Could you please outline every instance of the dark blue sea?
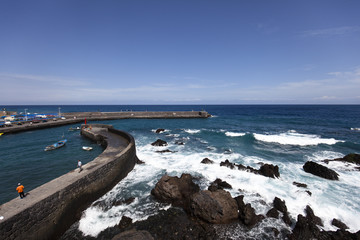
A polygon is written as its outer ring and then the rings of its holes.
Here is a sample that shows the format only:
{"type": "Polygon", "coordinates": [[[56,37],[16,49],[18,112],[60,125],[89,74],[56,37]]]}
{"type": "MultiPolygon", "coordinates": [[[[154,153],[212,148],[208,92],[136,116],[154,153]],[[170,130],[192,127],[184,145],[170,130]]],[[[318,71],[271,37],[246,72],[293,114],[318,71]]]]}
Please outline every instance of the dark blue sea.
{"type": "MultiPolygon", "coordinates": [[[[24,112],[25,107],[29,113],[52,113],[63,112],[92,111],[110,112],[115,111],[156,111],[205,110],[213,116],[207,119],[136,119],[101,121],[119,129],[127,131],[135,137],[138,157],[147,164],[139,165],[122,181],[98,201],[111,202],[115,199],[127,199],[135,196],[135,201],[127,206],[115,206],[104,209],[94,205],[85,210],[77,227],[85,234],[95,236],[107,227],[116,225],[124,215],[130,217],[135,221],[145,219],[159,210],[168,206],[157,203],[150,196],[150,192],[162,175],[166,174],[179,176],[183,173],[189,173],[199,177],[200,188],[205,188],[218,177],[232,185],[231,196],[245,195],[244,202],[252,204],[258,214],[265,214],[272,206],[272,202],[275,196],[285,200],[291,218],[296,219],[298,214],[302,214],[308,204],[324,222],[324,229],[331,230],[335,229],[330,223],[333,218],[339,219],[348,225],[351,231],[360,231],[360,172],[355,170],[355,165],[336,162],[325,164],[321,160],[338,158],[350,153],[360,153],[360,105],[173,105],[156,106],[148,105],[120,106],[116,105],[96,106],[64,106],[1,106],[11,111],[24,112]],[[220,167],[219,163],[226,160],[258,169],[261,163],[268,163],[279,166],[280,179],[273,179],[246,172],[220,167]],[[339,175],[339,181],[326,180],[304,172],[302,167],[306,161],[315,161],[336,171],[339,175]],[[159,138],[168,142],[168,147],[154,147],[150,144],[159,138]],[[213,160],[216,164],[207,165],[199,163],[206,157],[213,160]],[[307,189],[302,189],[292,185],[294,181],[307,184],[307,189]],[[157,128],[164,128],[165,132],[158,134],[154,133],[157,128]],[[157,153],[156,151],[167,149],[174,153],[157,153]],[[185,145],[179,145],[175,143],[180,141],[185,145]],[[311,197],[305,190],[312,192],[311,197]]],[[[81,136],[78,131],[67,131],[71,127],[79,125],[70,125],[60,127],[0,136],[0,180],[1,184],[0,204],[17,197],[16,187],[18,182],[22,182],[27,192],[75,168],[80,158],[85,164],[93,159],[103,151],[102,147],[81,136]],[[64,134],[68,141],[65,147],[44,153],[44,147],[61,139],[64,134]],[[93,151],[84,151],[80,148],[85,145],[94,147],[93,151]]],[[[245,232],[234,229],[231,235],[235,237],[256,237],[264,227],[287,227],[279,220],[263,221],[257,231],[245,232]]]]}

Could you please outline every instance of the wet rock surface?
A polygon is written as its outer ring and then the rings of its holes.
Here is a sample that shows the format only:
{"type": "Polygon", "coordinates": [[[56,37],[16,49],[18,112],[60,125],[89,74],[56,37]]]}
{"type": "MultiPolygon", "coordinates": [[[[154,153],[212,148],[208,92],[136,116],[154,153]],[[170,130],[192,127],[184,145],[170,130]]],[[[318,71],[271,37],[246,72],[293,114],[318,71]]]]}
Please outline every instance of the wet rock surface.
{"type": "Polygon", "coordinates": [[[326,167],[311,161],[309,161],[305,163],[303,167],[304,171],[320,177],[331,180],[338,180],[338,178],[339,174],[338,174],[333,170],[330,169],[326,167]]]}
{"type": "MultiPolygon", "coordinates": [[[[250,203],[245,203],[243,195],[232,198],[229,192],[223,189],[228,184],[224,181],[217,179],[211,183],[208,190],[200,191],[198,186],[193,182],[194,178],[189,174],[182,174],[181,178],[164,175],[158,182],[152,192],[155,198],[162,202],[171,203],[182,208],[172,207],[167,210],[162,210],[157,214],[142,221],[133,222],[131,218],[124,216],[117,226],[105,230],[98,235],[96,239],[176,239],[238,239],[226,234],[227,230],[241,229],[247,231],[260,226],[262,221],[269,221],[270,218],[276,219],[280,219],[289,226],[295,226],[291,232],[289,227],[279,229],[268,227],[261,229],[265,235],[263,235],[265,239],[288,239],[292,240],[313,239],[342,239],[346,240],[351,239],[360,239],[360,231],[353,233],[346,231],[348,227],[338,219],[333,219],[332,224],[340,229],[336,231],[324,231],[319,227],[324,225],[321,219],[315,215],[314,211],[308,205],[304,210],[305,216],[299,214],[296,221],[290,219],[285,201],[275,196],[273,203],[273,207],[267,212],[266,216],[262,215],[257,215],[255,210],[250,203]]],[[[75,228],[74,232],[65,234],[61,239],[83,239],[87,240],[96,238],[84,236],[75,228]]],[[[126,204],[134,200],[130,199],[119,202],[126,204]]]]}
{"type": "Polygon", "coordinates": [[[165,129],[161,128],[158,129],[154,132],[158,133],[161,133],[165,131],[165,129]]]}
{"type": "Polygon", "coordinates": [[[288,236],[290,240],[314,239],[321,239],[328,240],[326,239],[335,240],[356,240],[360,239],[360,231],[355,233],[351,233],[342,229],[335,231],[325,231],[321,230],[317,225],[322,226],[322,222],[320,218],[316,216],[310,206],[307,206],[305,210],[306,217],[300,214],[298,215],[297,222],[294,228],[292,233],[288,236]]]}
{"type": "Polygon", "coordinates": [[[231,163],[227,158],[226,160],[220,163],[220,166],[224,166],[234,170],[236,168],[239,170],[247,171],[251,172],[255,174],[259,174],[267,177],[274,178],[279,178],[280,176],[279,170],[278,166],[275,166],[271,164],[263,164],[260,168],[259,170],[253,168],[249,166],[245,167],[244,165],[240,164],[231,163]]]}
{"type": "Polygon", "coordinates": [[[159,139],[158,139],[154,142],[150,144],[153,146],[167,146],[168,145],[166,141],[159,139]]]}
{"type": "Polygon", "coordinates": [[[206,164],[213,164],[214,162],[215,161],[208,159],[210,158],[204,158],[201,162],[201,163],[206,164]]]}

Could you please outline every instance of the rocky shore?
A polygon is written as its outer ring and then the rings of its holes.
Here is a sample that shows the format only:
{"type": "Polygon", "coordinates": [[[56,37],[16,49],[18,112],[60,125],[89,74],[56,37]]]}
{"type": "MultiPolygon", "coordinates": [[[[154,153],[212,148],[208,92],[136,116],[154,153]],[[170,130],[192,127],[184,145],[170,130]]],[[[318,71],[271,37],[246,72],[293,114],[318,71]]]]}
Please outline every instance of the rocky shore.
{"type": "MultiPolygon", "coordinates": [[[[272,207],[265,215],[258,215],[250,203],[244,201],[244,195],[232,197],[226,189],[232,189],[231,185],[221,179],[217,179],[209,185],[207,189],[203,190],[196,184],[197,179],[189,174],[183,173],[181,177],[165,175],[160,179],[152,190],[151,195],[159,202],[171,204],[172,207],[166,210],[161,210],[157,215],[149,217],[147,220],[134,222],[129,217],[123,217],[117,226],[109,228],[99,234],[96,239],[226,239],[243,239],[247,238],[232,235],[232,231],[236,229],[245,233],[257,229],[261,234],[257,236],[262,239],[288,239],[292,240],[313,239],[350,239],[360,239],[360,231],[353,233],[349,232],[346,224],[334,218],[331,223],[338,230],[334,231],[324,231],[323,222],[309,206],[305,208],[303,214],[299,214],[295,220],[289,216],[285,201],[277,197],[273,198],[272,207]],[[268,227],[261,228],[263,222],[275,221],[279,224],[280,228],[268,227]]],[[[232,163],[227,160],[219,164],[221,166],[262,175],[265,177],[276,178],[280,177],[279,167],[264,163],[259,169],[232,163]]],[[[339,174],[325,166],[312,162],[306,162],[303,167],[306,172],[322,177],[325,181],[338,180],[339,174]]],[[[323,161],[325,163],[332,161],[343,161],[358,165],[359,154],[349,154],[343,158],[323,161]]],[[[91,237],[85,237],[74,227],[74,231],[67,232],[62,239],[95,239],[91,237]]],[[[292,182],[296,187],[306,189],[307,185],[302,183],[292,182]]],[[[207,164],[215,164],[211,159],[205,158],[200,163],[207,164]]],[[[157,141],[162,147],[167,144],[162,141],[157,141]]],[[[307,191],[310,196],[311,192],[307,191]]]]}

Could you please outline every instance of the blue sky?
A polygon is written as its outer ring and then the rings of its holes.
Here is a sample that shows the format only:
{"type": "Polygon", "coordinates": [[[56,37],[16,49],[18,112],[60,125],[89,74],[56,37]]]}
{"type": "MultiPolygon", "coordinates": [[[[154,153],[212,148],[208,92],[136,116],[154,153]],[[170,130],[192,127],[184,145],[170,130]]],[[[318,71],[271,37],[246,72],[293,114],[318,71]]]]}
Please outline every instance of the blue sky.
{"type": "Polygon", "coordinates": [[[97,1],[93,0],[31,1],[0,1],[0,104],[6,105],[11,104],[360,104],[360,0],[337,1],[239,0],[214,1],[210,0],[178,1],[165,0],[145,1],[131,0],[97,1]]]}

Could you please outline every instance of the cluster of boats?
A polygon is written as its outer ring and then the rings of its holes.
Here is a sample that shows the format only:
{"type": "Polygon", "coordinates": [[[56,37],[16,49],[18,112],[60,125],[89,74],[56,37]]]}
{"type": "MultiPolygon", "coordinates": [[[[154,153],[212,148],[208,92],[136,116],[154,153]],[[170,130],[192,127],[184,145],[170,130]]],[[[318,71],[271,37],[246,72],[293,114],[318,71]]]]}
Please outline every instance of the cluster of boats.
{"type": "MultiPolygon", "coordinates": [[[[67,139],[63,139],[51,145],[46,146],[44,150],[44,151],[48,151],[57,149],[62,147],[67,143],[67,139]]],[[[92,147],[88,146],[83,146],[82,149],[86,151],[89,151],[93,149],[92,147]]]]}

